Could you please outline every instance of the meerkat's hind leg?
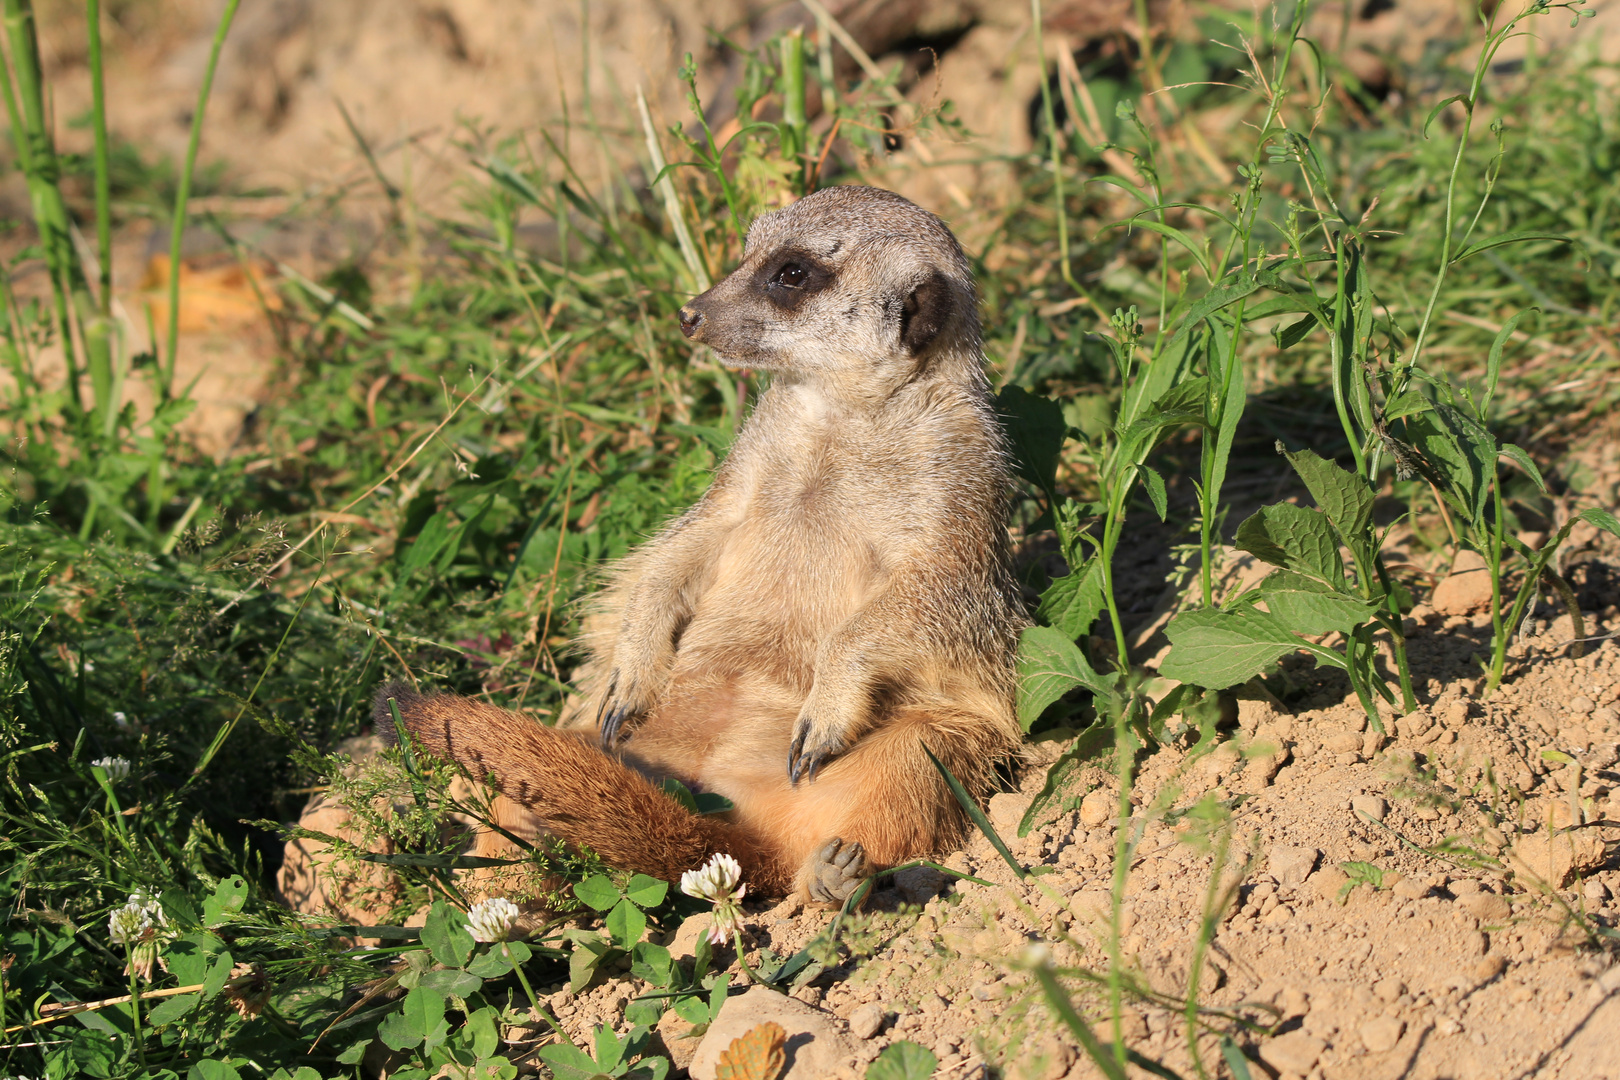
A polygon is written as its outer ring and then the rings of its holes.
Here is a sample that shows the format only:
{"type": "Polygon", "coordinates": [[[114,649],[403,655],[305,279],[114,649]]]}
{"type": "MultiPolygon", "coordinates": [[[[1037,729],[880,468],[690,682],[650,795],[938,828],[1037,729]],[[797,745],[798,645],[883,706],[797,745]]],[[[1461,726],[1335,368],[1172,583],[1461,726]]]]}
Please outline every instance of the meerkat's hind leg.
{"type": "Polygon", "coordinates": [[[833,905],[842,905],[855,890],[872,875],[875,869],[859,842],[846,843],[842,838],[835,837],[819,848],[806,867],[806,886],[812,900],[833,905]]]}

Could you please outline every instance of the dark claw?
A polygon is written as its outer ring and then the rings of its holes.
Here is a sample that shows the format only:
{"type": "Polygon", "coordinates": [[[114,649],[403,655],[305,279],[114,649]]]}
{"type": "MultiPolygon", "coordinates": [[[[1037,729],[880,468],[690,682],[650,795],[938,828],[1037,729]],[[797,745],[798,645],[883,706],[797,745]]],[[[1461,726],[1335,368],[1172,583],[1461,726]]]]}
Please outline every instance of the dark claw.
{"type": "Polygon", "coordinates": [[[817,773],[827,756],[824,752],[812,751],[807,754],[805,750],[805,743],[810,730],[807,725],[793,740],[788,757],[788,772],[792,785],[797,786],[801,779],[808,783],[813,783],[817,773]]]}
{"type": "Polygon", "coordinates": [[[616,706],[607,710],[605,716],[601,721],[601,746],[604,751],[611,751],[625,720],[631,716],[631,709],[627,706],[616,706]]]}

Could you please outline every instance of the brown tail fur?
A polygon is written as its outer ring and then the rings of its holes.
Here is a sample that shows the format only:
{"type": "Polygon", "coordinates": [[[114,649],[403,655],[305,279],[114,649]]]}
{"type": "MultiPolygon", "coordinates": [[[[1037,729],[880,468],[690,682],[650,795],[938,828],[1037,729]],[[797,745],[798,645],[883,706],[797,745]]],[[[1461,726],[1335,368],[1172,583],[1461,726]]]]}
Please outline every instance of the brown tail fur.
{"type": "Polygon", "coordinates": [[[634,770],[596,748],[593,734],[558,731],[529,718],[476,701],[449,695],[422,695],[396,682],[379,690],[374,707],[379,733],[394,731],[388,700],[393,698],[414,741],[430,752],[454,762],[481,778],[492,776],[499,792],[543,821],[550,832],[568,842],[587,846],[612,867],[675,882],[685,871],[697,869],[716,852],[736,857],[755,892],[778,896],[792,890],[796,868],[785,865],[777,852],[744,826],[693,813],[634,770]]]}

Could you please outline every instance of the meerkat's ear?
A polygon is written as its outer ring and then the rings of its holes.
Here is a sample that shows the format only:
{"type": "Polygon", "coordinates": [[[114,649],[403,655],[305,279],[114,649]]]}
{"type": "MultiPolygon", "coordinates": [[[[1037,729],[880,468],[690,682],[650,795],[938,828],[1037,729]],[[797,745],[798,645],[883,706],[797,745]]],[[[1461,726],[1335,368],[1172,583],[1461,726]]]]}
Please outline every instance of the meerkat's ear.
{"type": "Polygon", "coordinates": [[[931,344],[944,328],[952,313],[956,303],[955,292],[947,278],[939,270],[935,270],[914,288],[905,301],[902,309],[900,330],[901,342],[911,355],[917,356],[931,344]]]}

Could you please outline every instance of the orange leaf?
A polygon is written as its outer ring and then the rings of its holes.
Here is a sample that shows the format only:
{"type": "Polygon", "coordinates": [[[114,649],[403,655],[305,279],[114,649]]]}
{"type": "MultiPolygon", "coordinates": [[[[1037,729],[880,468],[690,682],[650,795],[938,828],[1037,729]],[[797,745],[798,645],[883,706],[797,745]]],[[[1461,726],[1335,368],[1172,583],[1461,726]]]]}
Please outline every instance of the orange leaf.
{"type": "Polygon", "coordinates": [[[716,1080],[776,1080],[786,1065],[785,1051],[786,1031],[776,1022],[764,1022],[733,1041],[721,1054],[717,1063],[716,1080]]]}

